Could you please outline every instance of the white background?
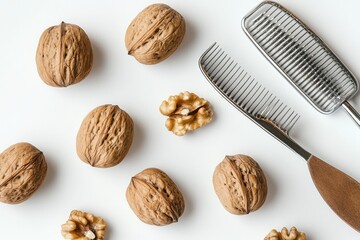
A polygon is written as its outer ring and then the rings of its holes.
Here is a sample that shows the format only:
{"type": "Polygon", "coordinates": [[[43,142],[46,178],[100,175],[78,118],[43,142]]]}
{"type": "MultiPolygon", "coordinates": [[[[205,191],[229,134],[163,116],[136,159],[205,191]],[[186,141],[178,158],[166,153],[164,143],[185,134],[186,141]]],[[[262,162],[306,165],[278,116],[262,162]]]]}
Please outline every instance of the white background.
{"type": "MultiPolygon", "coordinates": [[[[360,239],[360,235],[335,215],[322,199],[313,184],[305,161],[267,134],[230,105],[207,83],[198,68],[197,61],[202,52],[216,40],[260,82],[300,113],[302,117],[293,130],[292,137],[309,151],[360,181],[360,130],[342,109],[328,116],[319,113],[306,102],[260,53],[241,30],[241,18],[261,1],[248,0],[236,1],[188,1],[164,1],[183,15],[186,20],[186,35],[179,49],[167,60],[157,65],[143,65],[127,54],[124,42],[126,28],[133,18],[144,8],[154,2],[145,0],[129,1],[62,0],[58,1],[20,1],[0,0],[0,14],[0,147],[1,151],[15,143],[23,141],[30,142],[44,152],[48,163],[48,172],[44,184],[28,201],[18,205],[0,204],[0,239],[62,239],[59,226],[66,221],[71,210],[76,209],[91,212],[104,218],[108,225],[107,240],[165,239],[194,240],[242,239],[255,240],[262,239],[273,228],[279,229],[294,226],[307,233],[309,239],[346,240],[360,239]],[[58,24],[62,21],[77,24],[85,30],[93,44],[94,66],[89,76],[79,84],[64,88],[49,87],[40,80],[36,70],[35,53],[40,35],[47,27],[58,24]],[[80,161],[76,154],[75,145],[76,134],[83,119],[93,108],[106,103],[116,104],[129,113],[135,124],[135,135],[133,144],[126,158],[121,164],[109,169],[96,169],[80,161]],[[268,180],[268,195],[265,204],[257,211],[246,216],[232,215],[223,209],[213,190],[212,176],[214,168],[225,156],[238,153],[250,155],[260,164],[268,180]],[[131,210],[126,201],[125,192],[131,177],[147,167],[157,167],[169,174],[182,191],[186,202],[186,209],[178,223],[163,227],[150,226],[141,222],[131,210]],[[191,91],[210,101],[215,113],[213,123],[184,137],[177,137],[165,129],[164,124],[166,118],[159,113],[158,108],[162,101],[182,91],[191,91]]],[[[280,0],[287,7],[318,33],[349,67],[356,76],[360,76],[360,27],[359,2],[355,0],[341,1],[317,0],[288,1],[280,0]]],[[[350,101],[360,111],[360,93],[350,101]]]]}

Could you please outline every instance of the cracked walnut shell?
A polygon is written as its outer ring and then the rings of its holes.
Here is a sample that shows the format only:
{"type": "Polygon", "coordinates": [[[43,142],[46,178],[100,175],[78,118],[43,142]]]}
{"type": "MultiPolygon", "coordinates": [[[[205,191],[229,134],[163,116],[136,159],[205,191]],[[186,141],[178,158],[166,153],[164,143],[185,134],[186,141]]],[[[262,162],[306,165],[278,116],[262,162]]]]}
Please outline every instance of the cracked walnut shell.
{"type": "Polygon", "coordinates": [[[44,156],[42,152],[32,145],[28,143],[23,142],[12,145],[0,154],[0,201],[5,203],[14,204],[20,203],[28,199],[40,186],[45,178],[47,170],[47,164],[44,156]]]}
{"type": "Polygon", "coordinates": [[[133,140],[133,122],[130,116],[116,105],[108,105],[110,104],[97,107],[88,114],[83,121],[78,132],[76,142],[76,147],[77,153],[80,159],[94,167],[105,168],[114,166],[120,163],[125,157],[129,150],[133,140]]]}
{"type": "Polygon", "coordinates": [[[130,24],[127,29],[125,39],[125,44],[128,51],[128,54],[134,56],[136,60],[143,64],[156,64],[168,58],[179,46],[185,34],[185,20],[179,13],[167,5],[163,4],[152,4],[139,13],[136,17],[130,24]]]}
{"type": "Polygon", "coordinates": [[[265,240],[307,240],[306,234],[302,232],[298,232],[298,230],[294,227],[291,228],[289,233],[286,227],[282,228],[281,232],[277,232],[274,228],[264,239],[265,240]]]}
{"type": "Polygon", "coordinates": [[[267,193],[267,184],[265,176],[262,170],[256,161],[248,156],[239,154],[232,156],[226,156],[224,159],[216,168],[213,175],[213,183],[215,191],[220,201],[226,210],[233,214],[241,215],[243,214],[247,214],[260,208],[265,201],[267,193]]]}
{"type": "Polygon", "coordinates": [[[178,221],[178,220],[183,213],[185,208],[184,198],[176,185],[166,173],[156,168],[148,168],[134,176],[131,180],[126,192],[126,198],[131,208],[140,220],[148,224],[160,226],[167,225],[178,221]]]}
{"type": "Polygon", "coordinates": [[[169,117],[166,121],[165,125],[168,130],[179,136],[185,135],[188,131],[192,131],[197,129],[211,122],[213,114],[213,112],[208,101],[203,98],[199,98],[196,94],[188,92],[184,92],[174,96],[170,96],[167,101],[163,101],[160,107],[160,112],[164,115],[169,117]]]}
{"type": "Polygon", "coordinates": [[[65,87],[82,81],[90,72],[93,62],[93,55],[90,41],[83,29],[76,25],[62,22],[60,25],[50,27],[43,32],[39,41],[36,56],[36,63],[38,72],[42,80],[48,85],[56,87],[65,87]]]}
{"type": "Polygon", "coordinates": [[[105,235],[106,225],[105,221],[99,217],[89,213],[76,210],[73,210],[70,215],[66,223],[61,226],[61,232],[65,240],[103,240],[105,235]]]}

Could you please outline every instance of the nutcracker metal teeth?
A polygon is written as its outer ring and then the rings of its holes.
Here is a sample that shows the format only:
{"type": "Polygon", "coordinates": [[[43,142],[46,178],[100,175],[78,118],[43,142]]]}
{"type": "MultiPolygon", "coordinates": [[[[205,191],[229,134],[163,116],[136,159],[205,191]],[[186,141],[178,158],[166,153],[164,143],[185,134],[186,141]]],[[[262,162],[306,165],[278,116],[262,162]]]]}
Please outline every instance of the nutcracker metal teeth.
{"type": "Polygon", "coordinates": [[[341,106],[346,110],[356,123],[360,126],[360,115],[350,104],[347,100],[353,96],[358,91],[358,83],[355,77],[346,66],[334,53],[312,30],[293,14],[280,5],[274,2],[267,1],[262,3],[243,18],[242,25],[245,32],[252,41],[263,54],[275,67],[320,113],[329,114],[336,110],[341,106]]]}
{"type": "Polygon", "coordinates": [[[307,161],[309,171],[315,185],[323,198],[336,214],[356,230],[360,232],[360,201],[360,183],[349,176],[308,152],[289,137],[289,132],[293,127],[299,118],[299,115],[282,103],[272,94],[259,84],[224,52],[218,44],[214,43],[203,54],[199,60],[199,66],[202,72],[211,85],[228,101],[237,109],[279,141],[298,154],[307,161]],[[342,194],[345,192],[349,194],[342,194]]]}

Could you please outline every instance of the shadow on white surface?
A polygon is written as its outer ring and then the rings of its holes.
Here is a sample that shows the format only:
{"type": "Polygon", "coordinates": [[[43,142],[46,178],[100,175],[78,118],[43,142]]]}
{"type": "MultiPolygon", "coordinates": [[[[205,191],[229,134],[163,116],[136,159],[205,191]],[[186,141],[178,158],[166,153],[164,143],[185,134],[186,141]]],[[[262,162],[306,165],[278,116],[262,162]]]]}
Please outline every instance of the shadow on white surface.
{"type": "Polygon", "coordinates": [[[144,130],[142,126],[139,121],[137,121],[133,116],[129,116],[132,118],[134,125],[134,132],[133,141],[129,150],[129,151],[123,160],[123,161],[130,162],[134,162],[135,165],[136,163],[136,162],[140,161],[137,156],[138,156],[138,153],[140,153],[142,148],[145,143],[146,135],[144,130]],[[130,161],[133,159],[135,159],[135,161],[130,161]],[[129,161],[127,161],[127,158],[129,158],[129,161]]]}
{"type": "Polygon", "coordinates": [[[103,48],[101,43],[99,43],[95,37],[91,39],[90,40],[92,45],[93,55],[93,66],[89,75],[91,78],[95,78],[97,82],[98,81],[102,81],[103,80],[97,77],[101,76],[103,74],[104,66],[107,65],[107,58],[105,55],[104,48],[103,48]]]}
{"type": "Polygon", "coordinates": [[[47,154],[45,150],[44,154],[47,165],[47,170],[45,178],[42,184],[37,191],[32,195],[29,201],[33,200],[34,201],[38,201],[38,197],[41,203],[40,197],[41,198],[43,198],[52,193],[55,191],[54,187],[57,177],[57,173],[56,169],[58,169],[58,167],[56,163],[56,158],[51,157],[51,154],[47,154]],[[31,198],[35,198],[33,199],[31,199],[31,198]]]}
{"type": "Polygon", "coordinates": [[[266,211],[267,208],[271,208],[274,202],[276,202],[276,198],[278,195],[277,189],[277,185],[274,180],[272,176],[270,171],[266,171],[266,169],[262,168],[263,171],[267,181],[267,196],[263,206],[261,207],[260,211],[262,210],[266,211]]]}

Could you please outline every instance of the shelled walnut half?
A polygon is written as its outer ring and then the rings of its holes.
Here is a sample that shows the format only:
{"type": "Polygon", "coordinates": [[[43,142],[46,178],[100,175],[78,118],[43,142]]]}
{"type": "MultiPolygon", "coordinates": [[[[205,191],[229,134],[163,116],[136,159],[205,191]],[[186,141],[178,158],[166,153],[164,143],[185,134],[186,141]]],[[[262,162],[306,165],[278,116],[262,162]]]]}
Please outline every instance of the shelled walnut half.
{"type": "Polygon", "coordinates": [[[294,227],[291,228],[289,233],[286,227],[282,228],[281,232],[277,232],[274,228],[264,239],[265,240],[307,240],[306,234],[302,232],[298,232],[298,230],[294,227]]]}
{"type": "Polygon", "coordinates": [[[76,210],[73,210],[70,215],[66,223],[61,226],[61,231],[64,239],[69,240],[103,240],[105,235],[106,225],[105,221],[101,218],[89,213],[76,210]]]}
{"type": "Polygon", "coordinates": [[[185,135],[188,131],[192,131],[197,129],[211,122],[213,114],[213,112],[208,101],[203,98],[198,97],[196,94],[192,93],[186,91],[177,95],[169,97],[167,101],[163,101],[160,107],[160,112],[164,115],[169,117],[166,121],[165,125],[168,130],[173,132],[176,135],[181,136],[185,135]]]}

